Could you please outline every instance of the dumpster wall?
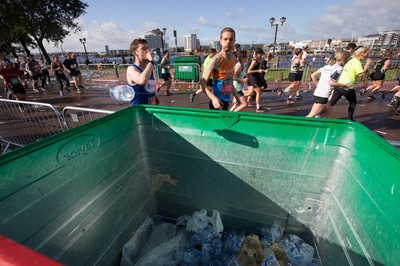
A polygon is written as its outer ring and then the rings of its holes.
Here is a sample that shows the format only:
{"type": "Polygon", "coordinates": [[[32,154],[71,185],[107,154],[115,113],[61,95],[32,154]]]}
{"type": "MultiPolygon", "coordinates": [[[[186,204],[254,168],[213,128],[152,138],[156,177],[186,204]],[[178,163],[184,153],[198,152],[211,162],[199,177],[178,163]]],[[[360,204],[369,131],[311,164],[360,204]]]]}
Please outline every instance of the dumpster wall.
{"type": "Polygon", "coordinates": [[[253,229],[257,226],[278,223],[315,246],[324,265],[390,265],[399,262],[399,176],[400,152],[359,124],[340,120],[312,119],[243,113],[237,114],[204,110],[140,106],[126,109],[5,155],[0,157],[1,190],[0,195],[0,233],[62,263],[74,265],[117,265],[123,245],[146,217],[156,214],[172,219],[184,214],[190,214],[199,209],[219,210],[225,228],[253,229]]]}

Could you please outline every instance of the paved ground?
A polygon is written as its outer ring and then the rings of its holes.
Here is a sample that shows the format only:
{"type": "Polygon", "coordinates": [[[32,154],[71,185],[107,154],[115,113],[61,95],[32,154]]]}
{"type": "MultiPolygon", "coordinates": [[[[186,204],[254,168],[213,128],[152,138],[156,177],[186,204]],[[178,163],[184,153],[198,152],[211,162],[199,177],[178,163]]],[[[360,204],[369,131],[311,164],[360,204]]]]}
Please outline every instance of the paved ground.
{"type": "MultiPolygon", "coordinates": [[[[128,102],[120,102],[110,98],[108,91],[111,85],[117,82],[124,83],[123,77],[119,81],[114,77],[109,77],[102,77],[98,80],[90,84],[87,84],[82,94],[77,94],[75,90],[67,94],[63,97],[59,96],[59,91],[55,85],[46,92],[35,93],[30,89],[27,96],[27,101],[38,101],[52,104],[61,110],[65,106],[73,106],[117,111],[121,109],[129,106],[128,102]]],[[[355,114],[355,120],[368,128],[383,138],[400,147],[400,115],[386,106],[392,96],[391,94],[385,99],[380,99],[380,92],[376,100],[368,101],[365,96],[362,97],[358,95],[358,103],[355,114]]],[[[307,115],[312,104],[312,92],[303,92],[303,98],[290,105],[286,103],[284,99],[277,98],[275,90],[280,87],[284,87],[286,84],[279,84],[271,83],[268,89],[262,93],[262,106],[268,110],[266,114],[303,116],[307,115]]],[[[197,108],[208,108],[208,98],[203,94],[197,96],[194,103],[189,101],[189,94],[192,89],[187,87],[191,84],[181,85],[174,85],[172,90],[173,96],[165,96],[161,93],[159,97],[161,105],[197,108]]],[[[348,105],[346,100],[342,98],[334,108],[332,118],[346,119],[348,105]]],[[[255,106],[244,109],[248,112],[255,112],[255,106]]],[[[382,89],[389,89],[393,87],[394,83],[388,84],[382,89]]]]}

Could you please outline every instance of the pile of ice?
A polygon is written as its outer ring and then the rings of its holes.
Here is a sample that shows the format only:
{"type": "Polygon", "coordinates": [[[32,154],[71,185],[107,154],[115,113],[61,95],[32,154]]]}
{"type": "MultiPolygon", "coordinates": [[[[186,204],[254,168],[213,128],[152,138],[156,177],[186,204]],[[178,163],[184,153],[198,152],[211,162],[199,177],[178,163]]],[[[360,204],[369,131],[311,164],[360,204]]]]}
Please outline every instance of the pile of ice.
{"type": "Polygon", "coordinates": [[[147,218],[134,235],[125,245],[122,253],[121,266],[136,265],[241,265],[294,265],[303,265],[316,266],[321,264],[314,257],[314,248],[295,235],[291,234],[284,235],[284,229],[275,223],[270,227],[260,227],[251,233],[243,231],[224,231],[219,212],[214,210],[212,216],[208,216],[206,210],[195,211],[192,216],[182,216],[177,219],[176,224],[169,223],[161,218],[147,218]]]}

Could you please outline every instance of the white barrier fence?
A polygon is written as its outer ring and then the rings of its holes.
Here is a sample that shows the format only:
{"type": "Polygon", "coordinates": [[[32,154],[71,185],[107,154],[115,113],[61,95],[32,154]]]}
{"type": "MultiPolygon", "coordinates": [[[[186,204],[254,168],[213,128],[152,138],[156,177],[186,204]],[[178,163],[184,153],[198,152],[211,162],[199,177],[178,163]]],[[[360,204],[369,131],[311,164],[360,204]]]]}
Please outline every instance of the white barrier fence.
{"type": "Polygon", "coordinates": [[[35,102],[0,99],[0,138],[1,150],[3,154],[9,150],[17,147],[21,147],[34,142],[44,139],[52,135],[57,134],[69,129],[94,120],[114,112],[115,111],[100,110],[96,109],[72,107],[68,106],[63,109],[61,113],[53,106],[50,104],[35,102]]]}

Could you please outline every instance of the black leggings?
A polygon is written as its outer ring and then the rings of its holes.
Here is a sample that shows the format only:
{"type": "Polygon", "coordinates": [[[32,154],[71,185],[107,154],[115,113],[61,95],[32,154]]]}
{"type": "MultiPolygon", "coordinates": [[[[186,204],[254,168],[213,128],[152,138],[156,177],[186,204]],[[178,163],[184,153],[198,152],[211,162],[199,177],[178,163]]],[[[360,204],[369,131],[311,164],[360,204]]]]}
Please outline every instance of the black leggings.
{"type": "Polygon", "coordinates": [[[348,119],[353,121],[353,117],[355,109],[357,102],[356,94],[354,89],[348,89],[344,87],[334,87],[334,92],[330,101],[331,106],[334,106],[343,95],[346,98],[349,103],[348,112],[348,119]]]}
{"type": "Polygon", "coordinates": [[[66,77],[64,73],[60,74],[55,74],[56,78],[60,85],[60,87],[61,91],[64,87],[63,80],[66,82],[66,86],[69,87],[70,87],[70,83],[68,78],[66,77]]]}

